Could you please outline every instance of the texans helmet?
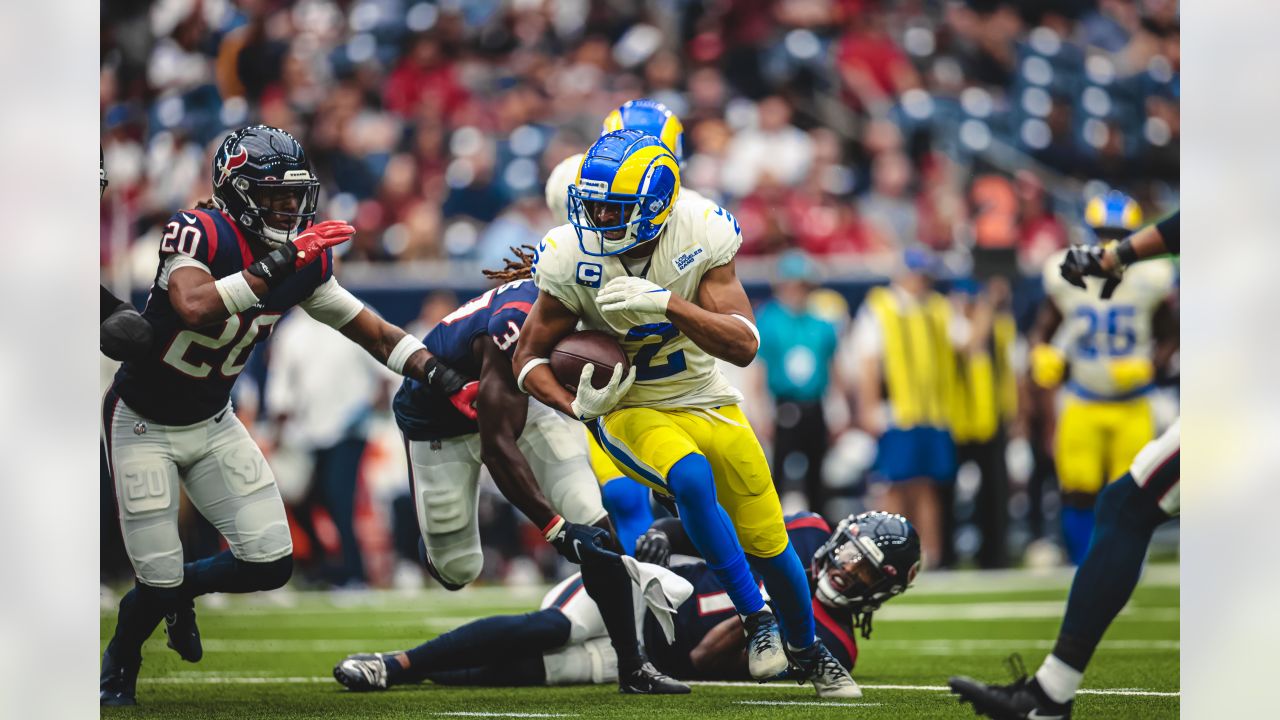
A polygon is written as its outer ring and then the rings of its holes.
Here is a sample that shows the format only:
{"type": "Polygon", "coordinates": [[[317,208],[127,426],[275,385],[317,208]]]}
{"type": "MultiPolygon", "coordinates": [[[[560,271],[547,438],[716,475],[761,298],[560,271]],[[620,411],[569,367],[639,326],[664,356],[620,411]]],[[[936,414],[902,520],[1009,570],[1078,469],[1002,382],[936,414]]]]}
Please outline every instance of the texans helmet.
{"type": "Polygon", "coordinates": [[[919,534],[903,515],[874,511],[846,517],[840,521],[830,538],[815,553],[812,563],[812,573],[817,582],[815,595],[824,605],[851,611],[864,637],[870,637],[872,613],[885,601],[904,592],[914,580],[920,568],[921,552],[919,534]]]}
{"type": "Polygon", "coordinates": [[[583,157],[574,183],[567,188],[569,222],[576,230],[583,253],[597,257],[616,255],[658,238],[670,216],[680,190],[679,165],[670,151],[658,137],[633,129],[610,132],[600,137],[583,157]],[[594,235],[598,241],[589,241],[588,235],[594,235]]]}
{"type": "Polygon", "coordinates": [[[1084,216],[1085,222],[1096,238],[1103,241],[1122,239],[1137,230],[1141,224],[1143,217],[1141,209],[1137,202],[1122,192],[1112,189],[1105,194],[1091,198],[1086,205],[1084,216]]]}
{"type": "Polygon", "coordinates": [[[683,159],[683,126],[679,118],[663,103],[647,99],[630,100],[613,111],[602,122],[602,134],[623,129],[635,129],[658,137],[671,152],[679,164],[683,159]]]}
{"type": "Polygon", "coordinates": [[[301,144],[289,132],[263,125],[254,125],[231,133],[223,142],[212,158],[213,201],[234,220],[240,228],[272,248],[294,239],[314,221],[318,206],[319,182],[313,172],[301,144]]]}

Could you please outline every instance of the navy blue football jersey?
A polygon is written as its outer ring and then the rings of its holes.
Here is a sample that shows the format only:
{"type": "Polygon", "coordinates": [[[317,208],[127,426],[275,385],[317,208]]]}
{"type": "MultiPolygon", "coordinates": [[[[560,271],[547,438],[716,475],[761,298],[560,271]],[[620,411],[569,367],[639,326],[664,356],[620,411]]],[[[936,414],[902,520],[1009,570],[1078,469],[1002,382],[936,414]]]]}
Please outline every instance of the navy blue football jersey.
{"type": "MultiPolygon", "coordinates": [[[[516,280],[492,289],[468,301],[444,318],[423,338],[423,343],[432,354],[449,367],[472,379],[478,379],[482,365],[472,350],[473,341],[484,334],[509,356],[513,356],[520,332],[539,290],[531,280],[516,280]]],[[[397,423],[406,439],[420,441],[445,439],[478,432],[478,425],[458,412],[446,397],[424,384],[406,377],[393,401],[393,409],[397,423]]]]}
{"type": "MultiPolygon", "coordinates": [[[[645,650],[658,669],[672,676],[685,679],[744,679],[740,677],[710,677],[696,671],[689,659],[690,653],[714,627],[734,615],[736,611],[728,595],[704,561],[671,568],[694,586],[694,595],[679,608],[676,620],[676,642],[668,646],[656,619],[650,613],[646,614],[644,629],[645,650]]],[[[850,613],[827,609],[815,597],[812,601],[817,635],[840,663],[850,670],[854,667],[857,652],[850,613]]],[[[823,518],[813,513],[799,513],[785,518],[789,538],[802,563],[811,568],[811,560],[815,552],[830,537],[832,530],[823,518]]],[[[811,576],[810,581],[811,593],[815,582],[811,576]]]]}
{"type": "Polygon", "coordinates": [[[182,254],[206,266],[215,279],[238,273],[254,261],[248,241],[227,214],[217,210],[191,209],[175,213],[166,226],[159,249],[159,267],[143,313],[155,330],[155,344],[144,359],[124,363],[115,376],[113,388],[130,408],[159,424],[186,425],[209,419],[228,405],[232,385],[242,371],[254,346],[268,337],[283,313],[305,299],[332,276],[332,251],[327,249],[321,258],[293,274],[269,292],[255,306],[219,322],[198,329],[186,327],[170,303],[166,280],[161,287],[167,261],[182,254]]]}

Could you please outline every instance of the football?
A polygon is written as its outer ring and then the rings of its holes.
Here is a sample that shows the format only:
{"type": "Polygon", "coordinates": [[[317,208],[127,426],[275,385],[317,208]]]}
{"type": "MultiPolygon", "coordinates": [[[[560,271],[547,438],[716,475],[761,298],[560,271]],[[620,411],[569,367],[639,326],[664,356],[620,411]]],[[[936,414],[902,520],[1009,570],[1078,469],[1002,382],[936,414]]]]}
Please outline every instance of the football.
{"type": "Polygon", "coordinates": [[[619,343],[604,332],[595,330],[586,330],[570,334],[559,342],[550,355],[550,365],[556,377],[565,388],[572,392],[576,392],[583,367],[589,363],[596,365],[591,381],[594,388],[601,389],[608,383],[617,364],[621,363],[624,374],[629,370],[629,362],[619,343]]]}

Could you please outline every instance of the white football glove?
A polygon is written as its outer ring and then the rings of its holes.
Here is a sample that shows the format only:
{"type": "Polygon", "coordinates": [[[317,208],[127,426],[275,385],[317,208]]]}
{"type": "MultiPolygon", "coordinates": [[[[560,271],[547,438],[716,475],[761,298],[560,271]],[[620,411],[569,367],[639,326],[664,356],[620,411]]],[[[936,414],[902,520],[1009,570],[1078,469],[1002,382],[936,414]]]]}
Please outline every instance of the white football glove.
{"type": "Polygon", "coordinates": [[[616,406],[629,390],[635,379],[636,367],[632,365],[624,380],[621,363],[616,364],[612,375],[607,385],[602,389],[596,390],[591,383],[595,366],[590,362],[583,366],[575,400],[571,403],[571,408],[578,420],[587,421],[605,415],[616,406]]]}
{"type": "Polygon", "coordinates": [[[596,299],[602,311],[607,313],[629,311],[639,313],[665,315],[671,295],[670,291],[644,278],[626,276],[612,279],[598,292],[596,299]]]}

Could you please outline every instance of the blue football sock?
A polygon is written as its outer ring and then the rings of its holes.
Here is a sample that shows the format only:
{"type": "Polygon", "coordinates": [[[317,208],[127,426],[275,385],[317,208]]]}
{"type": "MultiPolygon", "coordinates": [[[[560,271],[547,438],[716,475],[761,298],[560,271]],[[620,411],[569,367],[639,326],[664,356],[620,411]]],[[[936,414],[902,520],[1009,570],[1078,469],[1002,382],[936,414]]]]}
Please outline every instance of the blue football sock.
{"type": "Polygon", "coordinates": [[[150,636],[162,619],[178,602],[177,588],[162,588],[137,583],[120,601],[117,623],[109,648],[113,656],[118,662],[131,663],[140,660],[143,642],[150,636]]]}
{"type": "Polygon", "coordinates": [[[603,503],[612,521],[624,550],[628,555],[634,555],[635,540],[648,530],[654,519],[649,500],[649,490],[638,482],[626,477],[618,477],[605,483],[601,489],[603,503]]]}
{"type": "Polygon", "coordinates": [[[1069,558],[1072,563],[1078,565],[1082,562],[1087,551],[1094,526],[1094,510],[1064,505],[1061,510],[1061,518],[1064,537],[1069,558]]]}
{"type": "Polygon", "coordinates": [[[405,652],[409,659],[409,668],[404,668],[389,655],[385,663],[390,683],[419,682],[435,673],[483,667],[510,658],[535,656],[564,646],[569,640],[572,624],[559,609],[549,608],[521,615],[493,616],[470,622],[405,652]]]}
{"type": "Polygon", "coordinates": [[[789,543],[783,552],[773,557],[765,558],[748,555],[751,566],[761,577],[779,615],[781,632],[785,641],[794,649],[803,649],[813,644],[815,637],[815,627],[808,576],[793,547],[789,543]]]}
{"type": "Polygon", "coordinates": [[[682,524],[691,541],[729,596],[739,614],[746,615],[764,608],[764,601],[752,575],[735,530],[727,514],[717,502],[714,481],[711,466],[705,457],[696,453],[691,453],[675,463],[668,474],[667,482],[675,497],[682,524]]]}
{"type": "Polygon", "coordinates": [[[1097,522],[1090,547],[1073,580],[1062,627],[1053,654],[1074,669],[1083,672],[1101,638],[1112,621],[1128,601],[1139,579],[1145,555],[1155,529],[1168,518],[1153,499],[1139,489],[1130,475],[1126,474],[1103,490],[1097,501],[1097,522]]]}
{"type": "Polygon", "coordinates": [[[184,564],[184,576],[180,591],[187,600],[212,592],[243,593],[275,589],[284,585],[292,574],[292,555],[269,562],[246,562],[236,557],[228,550],[213,556],[184,564]]]}

